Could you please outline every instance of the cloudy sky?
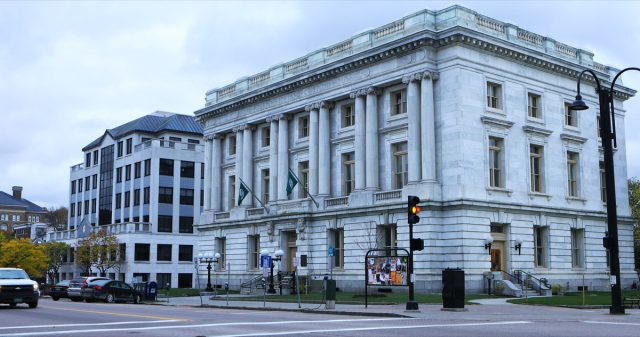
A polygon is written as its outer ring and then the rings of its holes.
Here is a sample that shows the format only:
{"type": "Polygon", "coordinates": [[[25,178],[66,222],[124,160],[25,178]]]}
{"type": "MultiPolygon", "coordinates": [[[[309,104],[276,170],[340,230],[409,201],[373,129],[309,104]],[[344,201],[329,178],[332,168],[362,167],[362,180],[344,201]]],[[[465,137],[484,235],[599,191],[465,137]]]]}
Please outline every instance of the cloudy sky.
{"type": "MultiPolygon", "coordinates": [[[[362,1],[198,2],[144,1],[140,2],[36,1],[0,1],[0,190],[10,193],[12,185],[24,186],[23,197],[45,207],[67,206],[68,201],[69,167],[83,161],[82,147],[101,135],[106,130],[157,110],[189,114],[204,106],[205,92],[340,41],[365,30],[380,26],[422,9],[439,10],[457,3],[483,14],[575,47],[595,52],[595,61],[620,68],[640,65],[640,2],[588,1],[508,1],[501,2],[479,1],[362,1]]],[[[628,177],[640,176],[640,97],[633,97],[626,104],[628,177]]],[[[640,90],[640,73],[628,72],[622,78],[624,84],[640,90]]]]}

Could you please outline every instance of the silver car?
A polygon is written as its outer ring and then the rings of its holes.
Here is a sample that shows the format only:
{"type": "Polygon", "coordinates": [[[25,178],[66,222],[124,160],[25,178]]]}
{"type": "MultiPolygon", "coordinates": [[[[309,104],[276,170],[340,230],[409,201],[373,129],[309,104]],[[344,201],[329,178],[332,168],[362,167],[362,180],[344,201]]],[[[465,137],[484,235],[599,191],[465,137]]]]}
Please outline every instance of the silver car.
{"type": "Polygon", "coordinates": [[[75,302],[78,302],[83,300],[81,293],[81,289],[87,286],[91,282],[97,280],[111,280],[110,278],[104,277],[88,277],[85,276],[81,277],[76,277],[70,281],[69,286],[67,290],[68,298],[75,302]]]}

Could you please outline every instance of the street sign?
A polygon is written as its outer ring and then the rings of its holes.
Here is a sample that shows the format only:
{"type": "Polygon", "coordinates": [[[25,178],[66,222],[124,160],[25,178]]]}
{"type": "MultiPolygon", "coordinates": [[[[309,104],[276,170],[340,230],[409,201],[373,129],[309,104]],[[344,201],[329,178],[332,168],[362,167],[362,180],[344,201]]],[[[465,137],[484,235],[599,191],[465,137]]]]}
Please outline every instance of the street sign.
{"type": "Polygon", "coordinates": [[[262,257],[261,255],[260,266],[263,268],[268,268],[271,266],[272,262],[272,257],[270,256],[263,255],[262,257]]]}
{"type": "Polygon", "coordinates": [[[333,246],[329,246],[328,249],[328,256],[330,257],[334,256],[334,248],[333,246]]]}

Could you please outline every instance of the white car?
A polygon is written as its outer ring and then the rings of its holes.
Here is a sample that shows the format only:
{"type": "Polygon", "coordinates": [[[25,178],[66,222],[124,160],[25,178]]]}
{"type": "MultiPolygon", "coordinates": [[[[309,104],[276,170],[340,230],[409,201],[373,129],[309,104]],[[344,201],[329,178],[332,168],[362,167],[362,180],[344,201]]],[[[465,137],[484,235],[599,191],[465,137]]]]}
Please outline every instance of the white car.
{"type": "Polygon", "coordinates": [[[28,275],[23,269],[15,268],[0,268],[0,303],[8,304],[13,307],[20,303],[27,303],[30,308],[36,308],[38,304],[38,300],[40,295],[38,283],[30,279],[28,275]]]}

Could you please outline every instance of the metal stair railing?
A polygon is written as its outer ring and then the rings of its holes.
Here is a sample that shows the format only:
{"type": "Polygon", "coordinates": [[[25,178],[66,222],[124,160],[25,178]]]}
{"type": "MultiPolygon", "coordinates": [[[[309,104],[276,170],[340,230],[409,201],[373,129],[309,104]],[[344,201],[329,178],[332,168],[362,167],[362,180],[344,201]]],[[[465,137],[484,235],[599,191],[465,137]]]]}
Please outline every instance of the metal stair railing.
{"type": "Polygon", "coordinates": [[[242,294],[243,290],[247,289],[249,293],[252,293],[253,291],[264,287],[263,278],[263,274],[259,274],[246,281],[242,283],[241,282],[240,290],[242,294]]]}
{"type": "Polygon", "coordinates": [[[524,284],[525,286],[533,289],[542,295],[542,291],[550,289],[547,279],[543,278],[538,278],[527,272],[522,270],[514,270],[513,273],[516,274],[520,284],[524,284]]]}

